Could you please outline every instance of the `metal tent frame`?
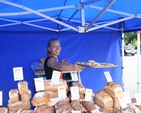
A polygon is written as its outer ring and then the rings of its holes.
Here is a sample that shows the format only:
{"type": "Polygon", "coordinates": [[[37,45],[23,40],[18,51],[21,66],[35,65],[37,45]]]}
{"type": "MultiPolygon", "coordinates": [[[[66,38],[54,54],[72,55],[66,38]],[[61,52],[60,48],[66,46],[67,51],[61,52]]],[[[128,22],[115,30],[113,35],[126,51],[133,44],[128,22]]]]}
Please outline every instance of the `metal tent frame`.
{"type": "Polygon", "coordinates": [[[105,6],[106,7],[101,7],[93,5],[96,2],[101,2],[101,0],[92,0],[85,2],[83,1],[85,0],[80,0],[80,2],[79,4],[67,5],[49,8],[47,8],[35,10],[31,8],[24,5],[23,5],[6,0],[0,0],[0,3],[6,4],[17,8],[25,10],[26,11],[18,12],[20,11],[14,12],[7,12],[1,13],[0,11],[0,19],[8,23],[1,24],[0,27],[3,28],[1,27],[13,26],[22,24],[42,29],[47,30],[58,32],[69,30],[72,30],[80,33],[84,33],[89,32],[103,28],[109,29],[111,30],[123,32],[125,31],[124,26],[123,28],[111,27],[111,25],[112,25],[130,20],[134,18],[141,18],[141,14],[134,14],[116,10],[110,9],[110,6],[113,5],[116,0],[109,0],[105,6]],[[52,17],[45,14],[44,13],[58,10],[62,10],[71,9],[71,8],[75,9],[74,13],[68,18],[65,18],[60,15],[58,16],[60,17],[52,17]],[[119,15],[123,15],[123,18],[120,18],[116,20],[112,20],[104,21],[102,22],[98,21],[100,17],[106,13],[106,12],[113,13],[119,15]],[[89,21],[86,20],[85,12],[86,8],[89,8],[99,10],[99,12],[94,18],[89,21]],[[40,17],[39,19],[31,19],[24,21],[22,21],[14,19],[10,19],[10,17],[17,16],[26,15],[30,15],[32,14],[36,15],[40,17]],[[42,25],[39,25],[35,23],[37,22],[41,22],[43,21],[50,21],[57,24],[61,25],[61,27],[59,28],[54,28],[42,25]],[[74,17],[80,10],[80,20],[75,19],[74,17]],[[77,24],[78,25],[74,26],[70,24],[72,22],[76,22],[77,24]],[[66,22],[61,21],[61,20],[65,20],[66,22]]]}

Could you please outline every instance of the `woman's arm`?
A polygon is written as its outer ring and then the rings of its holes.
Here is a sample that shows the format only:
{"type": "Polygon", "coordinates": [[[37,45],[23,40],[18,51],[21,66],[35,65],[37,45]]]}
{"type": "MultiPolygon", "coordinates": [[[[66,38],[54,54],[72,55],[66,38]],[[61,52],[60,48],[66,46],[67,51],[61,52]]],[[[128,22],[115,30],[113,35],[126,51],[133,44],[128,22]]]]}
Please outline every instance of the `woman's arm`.
{"type": "Polygon", "coordinates": [[[77,62],[74,64],[68,64],[57,62],[56,59],[52,58],[49,58],[48,62],[47,63],[48,66],[54,69],[64,71],[73,71],[71,70],[81,71],[84,67],[77,65],[79,62],[77,62]]]}

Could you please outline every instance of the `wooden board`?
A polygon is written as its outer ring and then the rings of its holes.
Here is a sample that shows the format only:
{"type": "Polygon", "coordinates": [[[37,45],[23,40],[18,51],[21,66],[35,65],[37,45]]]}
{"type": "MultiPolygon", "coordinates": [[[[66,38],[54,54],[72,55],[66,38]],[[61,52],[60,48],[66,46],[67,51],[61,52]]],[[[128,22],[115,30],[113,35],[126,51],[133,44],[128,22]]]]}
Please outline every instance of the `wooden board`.
{"type": "Polygon", "coordinates": [[[117,67],[119,65],[108,63],[101,63],[101,65],[95,66],[82,64],[81,63],[77,65],[83,66],[89,68],[110,68],[117,67]]]}

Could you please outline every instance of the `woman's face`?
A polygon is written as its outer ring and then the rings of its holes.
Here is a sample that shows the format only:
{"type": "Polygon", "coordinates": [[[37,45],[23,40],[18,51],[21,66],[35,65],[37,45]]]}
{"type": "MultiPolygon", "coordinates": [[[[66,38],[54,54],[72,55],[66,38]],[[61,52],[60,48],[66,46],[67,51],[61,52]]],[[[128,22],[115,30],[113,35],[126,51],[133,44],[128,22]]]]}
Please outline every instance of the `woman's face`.
{"type": "Polygon", "coordinates": [[[59,55],[61,50],[61,46],[59,41],[52,41],[49,47],[48,48],[49,52],[50,50],[50,55],[57,56],[59,55]]]}

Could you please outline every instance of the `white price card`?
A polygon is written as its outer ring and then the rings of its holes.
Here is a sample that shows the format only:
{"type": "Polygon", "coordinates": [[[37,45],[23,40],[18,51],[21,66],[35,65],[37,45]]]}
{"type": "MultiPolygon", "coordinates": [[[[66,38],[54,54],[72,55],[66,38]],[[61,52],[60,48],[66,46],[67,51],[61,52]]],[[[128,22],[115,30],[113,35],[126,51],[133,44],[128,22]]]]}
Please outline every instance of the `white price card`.
{"type": "Polygon", "coordinates": [[[92,89],[86,89],[85,97],[85,101],[91,101],[92,99],[92,89]]]}
{"type": "Polygon", "coordinates": [[[100,113],[98,109],[96,109],[91,112],[93,113],[100,113]]]}
{"type": "Polygon", "coordinates": [[[127,107],[127,103],[126,103],[123,95],[121,95],[117,97],[119,98],[118,99],[122,109],[123,109],[127,107]]]}
{"type": "Polygon", "coordinates": [[[58,97],[61,98],[66,98],[66,90],[65,86],[61,86],[59,87],[58,88],[58,97]]]}
{"type": "Polygon", "coordinates": [[[131,100],[130,93],[128,92],[123,92],[124,97],[125,101],[127,104],[132,103],[131,100]]]}
{"type": "Polygon", "coordinates": [[[15,67],[14,69],[13,67],[14,80],[14,81],[23,80],[23,68],[21,67],[15,67]]]}
{"type": "Polygon", "coordinates": [[[53,70],[52,79],[51,77],[51,82],[59,83],[61,72],[59,71],[53,70]]]}
{"type": "Polygon", "coordinates": [[[77,71],[71,71],[71,75],[72,81],[78,81],[77,71]]]}
{"type": "Polygon", "coordinates": [[[34,78],[34,80],[36,92],[38,91],[42,91],[45,90],[43,77],[39,78],[34,78]]]}
{"type": "Polygon", "coordinates": [[[72,110],[72,113],[81,113],[81,111],[76,110],[72,110]]]}
{"type": "Polygon", "coordinates": [[[104,72],[104,73],[107,80],[107,82],[112,82],[113,81],[109,71],[108,71],[104,72]]]}
{"type": "Polygon", "coordinates": [[[139,105],[141,105],[141,93],[135,93],[136,103],[139,105]]]}
{"type": "Polygon", "coordinates": [[[2,106],[2,100],[3,102],[2,97],[2,91],[0,91],[0,106],[2,106]]]}
{"type": "Polygon", "coordinates": [[[71,100],[76,100],[80,99],[79,93],[79,89],[78,86],[72,86],[71,88],[70,86],[71,94],[71,100]]]}

